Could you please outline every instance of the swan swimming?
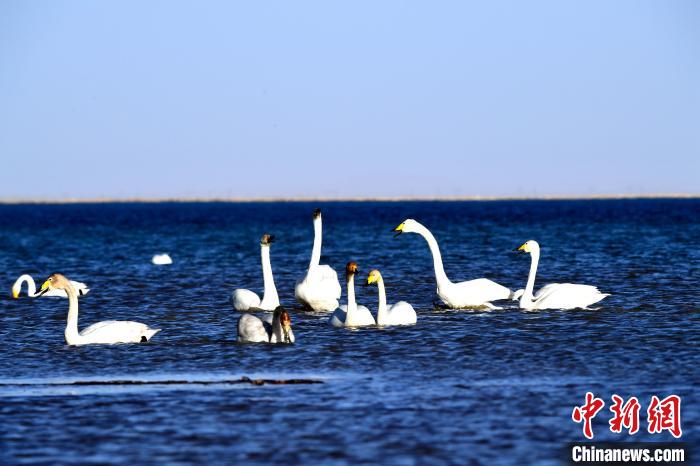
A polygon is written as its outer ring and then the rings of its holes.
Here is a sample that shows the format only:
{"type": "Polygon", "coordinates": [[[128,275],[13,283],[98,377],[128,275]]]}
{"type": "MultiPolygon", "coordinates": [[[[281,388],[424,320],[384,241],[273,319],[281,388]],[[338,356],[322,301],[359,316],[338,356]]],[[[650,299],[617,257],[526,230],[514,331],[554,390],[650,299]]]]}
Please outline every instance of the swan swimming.
{"type": "Polygon", "coordinates": [[[310,263],[305,276],[297,282],[295,289],[295,296],[298,302],[315,311],[322,311],[327,312],[332,311],[338,307],[342,290],[338,278],[337,274],[329,265],[320,265],[321,250],[322,242],[322,219],[320,209],[315,209],[313,214],[314,232],[314,239],[310,263]]]}
{"type": "Polygon", "coordinates": [[[152,257],[152,264],[157,265],[171,265],[173,262],[171,257],[167,254],[157,254],[152,257]]]}
{"type": "Polygon", "coordinates": [[[232,295],[233,307],[238,311],[248,311],[263,310],[272,311],[278,307],[280,303],[274,282],[270,260],[270,246],[274,239],[274,235],[264,234],[261,239],[261,258],[263,274],[264,291],[262,301],[256,293],[246,289],[235,289],[232,295]]]}
{"type": "Polygon", "coordinates": [[[445,273],[438,244],[431,232],[420,223],[412,219],[407,219],[393,230],[397,236],[403,233],[416,233],[422,236],[427,242],[433,257],[435,275],[437,284],[437,294],[445,304],[451,308],[459,309],[464,308],[482,308],[497,309],[489,302],[509,298],[513,295],[509,289],[490,280],[483,278],[456,283],[450,281],[445,273]]]}
{"type": "Polygon", "coordinates": [[[520,298],[520,308],[528,310],[553,309],[564,309],[585,308],[600,301],[610,294],[601,293],[595,286],[565,283],[561,284],[556,283],[545,285],[533,296],[533,291],[536,273],[540,255],[540,245],[535,241],[531,239],[516,249],[516,251],[531,254],[531,265],[526,286],[520,298]]]}
{"type": "MultiPolygon", "coordinates": [[[[28,290],[27,291],[28,296],[33,298],[38,296],[36,289],[36,285],[32,277],[27,274],[22,274],[15,282],[12,287],[12,297],[16,299],[20,296],[22,286],[26,281],[28,290]]],[[[80,297],[86,294],[91,290],[83,283],[74,281],[70,281],[71,284],[80,297]]],[[[55,289],[44,293],[43,296],[62,297],[68,297],[67,293],[63,290],[55,289]]]]}
{"type": "Polygon", "coordinates": [[[379,299],[376,323],[378,326],[407,325],[415,324],[417,321],[417,315],[412,305],[405,301],[399,301],[387,308],[386,297],[384,283],[381,273],[375,269],[370,272],[367,279],[367,285],[376,284],[379,291],[379,299]]]}
{"type": "Polygon", "coordinates": [[[349,262],[346,266],[347,297],[348,305],[342,305],[333,312],[329,319],[329,323],[336,327],[354,327],[376,325],[374,317],[366,306],[356,304],[354,288],[354,277],[358,270],[356,262],[349,262]]]}
{"type": "Polygon", "coordinates": [[[144,324],[131,321],[104,321],[96,323],[78,332],[78,296],[70,281],[58,273],[54,273],[44,282],[38,294],[40,296],[53,290],[62,290],[66,292],[69,300],[69,307],[64,335],[68,345],[100,344],[133,343],[147,342],[161,329],[153,329],[144,324]]]}
{"type": "Polygon", "coordinates": [[[290,314],[281,306],[277,306],[272,315],[266,315],[262,319],[251,314],[244,314],[239,318],[237,326],[238,342],[243,343],[295,343],[295,338],[292,329],[290,314]]]}

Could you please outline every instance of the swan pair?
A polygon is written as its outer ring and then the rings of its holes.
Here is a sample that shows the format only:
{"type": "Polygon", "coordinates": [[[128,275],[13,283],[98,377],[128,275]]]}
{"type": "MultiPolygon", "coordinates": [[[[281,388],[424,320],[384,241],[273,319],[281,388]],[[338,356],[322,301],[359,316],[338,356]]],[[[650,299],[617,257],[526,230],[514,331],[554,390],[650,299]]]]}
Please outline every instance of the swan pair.
{"type": "MultiPolygon", "coordinates": [[[[305,276],[296,283],[295,290],[295,298],[308,309],[315,311],[324,312],[332,311],[338,307],[341,289],[336,272],[329,266],[320,264],[322,240],[322,218],[320,209],[315,209],[313,214],[314,232],[314,239],[310,263],[305,276]]],[[[255,292],[244,289],[235,289],[232,297],[234,308],[238,311],[253,311],[257,310],[272,311],[281,305],[274,282],[270,260],[270,245],[275,237],[266,234],[261,241],[261,254],[264,290],[262,301],[255,292]]]]}
{"type": "Polygon", "coordinates": [[[66,326],[64,334],[67,345],[105,344],[148,342],[161,329],[153,329],[144,324],[131,321],[104,321],[93,324],[79,332],[78,327],[78,293],[71,282],[62,275],[55,272],[44,282],[36,296],[47,295],[52,292],[61,291],[67,295],[69,302],[69,307],[66,326]]]}
{"type": "Polygon", "coordinates": [[[238,342],[243,343],[285,343],[290,344],[295,342],[295,338],[292,329],[291,318],[288,312],[282,307],[278,306],[273,313],[260,318],[251,314],[243,314],[238,321],[237,328],[238,342]]]}
{"type": "Polygon", "coordinates": [[[431,232],[420,223],[412,219],[407,219],[393,230],[397,236],[403,233],[416,233],[422,236],[426,241],[432,254],[437,285],[437,293],[441,300],[450,308],[480,308],[497,309],[490,301],[509,299],[519,299],[520,307],[527,310],[542,309],[564,309],[585,308],[600,301],[610,295],[601,293],[595,286],[571,284],[551,284],[543,287],[536,295],[532,295],[540,251],[537,241],[528,241],[517,250],[530,253],[533,258],[526,288],[513,293],[509,289],[490,280],[483,278],[457,283],[451,282],[446,276],[438,244],[431,232]]]}
{"type": "Polygon", "coordinates": [[[356,327],[377,325],[382,326],[415,324],[417,320],[416,312],[410,304],[404,301],[400,301],[390,306],[387,306],[383,279],[379,271],[375,269],[370,272],[367,279],[367,285],[377,284],[379,291],[379,300],[376,322],[368,307],[356,304],[354,288],[354,278],[359,266],[354,262],[349,262],[346,267],[346,275],[348,304],[339,306],[330,317],[329,323],[336,327],[356,327]]]}
{"type": "MultiPolygon", "coordinates": [[[[12,287],[12,297],[16,299],[20,296],[22,286],[26,281],[27,285],[27,292],[28,296],[34,298],[39,296],[36,290],[36,286],[35,282],[31,276],[23,273],[15,282],[12,287]]],[[[88,293],[91,290],[83,283],[74,281],[70,281],[71,284],[78,295],[82,296],[88,293]]],[[[49,291],[44,292],[43,296],[67,297],[68,296],[65,290],[54,289],[49,291]]]]}

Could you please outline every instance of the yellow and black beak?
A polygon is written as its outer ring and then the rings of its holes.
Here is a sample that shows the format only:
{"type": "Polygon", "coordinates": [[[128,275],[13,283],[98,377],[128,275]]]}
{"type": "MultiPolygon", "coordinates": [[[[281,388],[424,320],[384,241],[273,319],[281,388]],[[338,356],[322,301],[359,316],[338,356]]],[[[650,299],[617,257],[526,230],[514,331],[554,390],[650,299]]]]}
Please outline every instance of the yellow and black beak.
{"type": "Polygon", "coordinates": [[[46,293],[50,288],[50,281],[48,280],[46,280],[42,285],[39,291],[39,292],[34,296],[39,297],[46,293]]]}
{"type": "Polygon", "coordinates": [[[397,233],[393,236],[395,237],[398,237],[403,231],[405,223],[402,223],[392,230],[390,231],[397,233]]]}
{"type": "Polygon", "coordinates": [[[526,245],[527,247],[527,243],[525,243],[523,244],[517,248],[516,248],[513,250],[514,252],[523,253],[527,252],[526,245]]]}
{"type": "Polygon", "coordinates": [[[19,290],[12,289],[12,296],[14,299],[18,299],[19,297],[19,290]]]}
{"type": "Polygon", "coordinates": [[[370,274],[367,278],[367,282],[366,285],[370,285],[375,283],[379,280],[377,278],[374,274],[370,274]]]}

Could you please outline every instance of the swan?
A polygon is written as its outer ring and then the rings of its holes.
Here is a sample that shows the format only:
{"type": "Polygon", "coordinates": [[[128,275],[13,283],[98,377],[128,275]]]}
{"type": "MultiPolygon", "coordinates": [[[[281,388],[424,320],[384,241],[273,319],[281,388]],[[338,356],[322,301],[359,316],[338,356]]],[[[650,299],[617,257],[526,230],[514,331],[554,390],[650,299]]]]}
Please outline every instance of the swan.
{"type": "Polygon", "coordinates": [[[329,319],[329,323],[336,327],[355,327],[375,325],[376,323],[374,318],[367,307],[356,304],[355,300],[354,283],[354,277],[358,270],[356,262],[349,262],[346,267],[346,276],[348,300],[348,305],[342,305],[335,310],[329,319]]]}
{"type": "MultiPolygon", "coordinates": [[[[27,274],[22,274],[15,282],[12,287],[12,295],[16,300],[20,295],[22,286],[26,281],[28,290],[27,291],[29,297],[38,297],[35,283],[32,277],[27,274]]],[[[91,290],[83,283],[74,281],[71,281],[71,284],[80,297],[86,294],[91,290]]],[[[56,289],[54,290],[48,291],[43,294],[45,296],[50,296],[67,297],[66,291],[56,289]]]]}
{"type": "Polygon", "coordinates": [[[338,307],[341,294],[341,288],[337,274],[329,265],[319,265],[321,255],[322,237],[322,219],[320,209],[315,209],[313,214],[314,232],[314,239],[310,263],[305,276],[296,283],[295,290],[295,296],[296,300],[307,308],[316,311],[322,311],[327,312],[332,311],[338,307]]]}
{"type": "Polygon", "coordinates": [[[445,273],[438,244],[431,232],[423,225],[412,219],[407,219],[393,230],[398,237],[401,233],[416,233],[422,236],[427,242],[433,257],[435,275],[437,284],[437,294],[448,307],[457,309],[464,308],[482,308],[497,309],[489,301],[508,299],[513,295],[509,289],[490,280],[482,278],[456,283],[450,281],[445,273]]]}
{"type": "Polygon", "coordinates": [[[172,258],[167,254],[157,254],[152,257],[152,264],[157,265],[169,265],[173,263],[172,258]]]}
{"type": "Polygon", "coordinates": [[[399,301],[387,308],[385,289],[382,276],[379,271],[375,269],[370,272],[367,279],[367,286],[376,283],[379,291],[379,299],[376,323],[380,326],[401,325],[410,325],[417,323],[417,315],[412,305],[405,301],[399,301]]]}
{"type": "Polygon", "coordinates": [[[137,343],[149,341],[161,329],[153,329],[144,324],[131,321],[105,321],[96,323],[78,332],[78,296],[70,281],[58,273],[54,273],[42,284],[38,297],[53,290],[62,290],[66,292],[69,302],[69,307],[64,335],[68,345],[100,344],[131,343],[137,343]]]}
{"type": "Polygon", "coordinates": [[[270,246],[274,239],[274,235],[264,234],[260,242],[261,248],[261,257],[263,273],[264,291],[262,301],[256,293],[246,289],[238,289],[234,290],[232,297],[234,308],[238,311],[245,311],[264,310],[271,311],[277,308],[280,304],[272,273],[270,258],[270,246]]]}
{"type": "Polygon", "coordinates": [[[528,310],[553,309],[564,309],[585,308],[600,301],[610,294],[601,293],[595,286],[565,283],[561,284],[556,283],[545,285],[533,297],[533,291],[536,273],[540,255],[540,246],[536,241],[531,240],[518,247],[516,251],[531,254],[531,265],[525,290],[520,298],[520,308],[528,310]]]}
{"type": "Polygon", "coordinates": [[[295,338],[292,330],[290,314],[281,306],[277,306],[272,315],[266,315],[262,319],[250,314],[244,314],[239,318],[237,328],[238,336],[237,341],[243,343],[256,343],[260,342],[271,343],[295,343],[295,338]]]}

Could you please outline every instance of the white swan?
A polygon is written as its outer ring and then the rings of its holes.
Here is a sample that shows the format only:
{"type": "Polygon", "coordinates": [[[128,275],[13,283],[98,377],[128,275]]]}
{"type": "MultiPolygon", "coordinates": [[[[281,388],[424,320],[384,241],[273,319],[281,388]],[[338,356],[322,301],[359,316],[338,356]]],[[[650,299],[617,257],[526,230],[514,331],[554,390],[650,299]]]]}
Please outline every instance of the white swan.
{"type": "Polygon", "coordinates": [[[348,301],[348,305],[342,305],[334,311],[329,320],[330,324],[336,327],[355,327],[375,325],[376,323],[374,318],[367,307],[356,304],[355,300],[354,283],[354,277],[358,269],[357,264],[353,262],[349,262],[346,267],[346,274],[348,301]]]}
{"type": "Polygon", "coordinates": [[[396,236],[402,233],[416,233],[422,236],[427,242],[433,257],[435,275],[437,284],[437,294],[446,305],[454,309],[467,308],[496,308],[489,302],[508,298],[512,295],[509,289],[490,280],[483,278],[457,283],[450,282],[445,273],[438,244],[431,232],[420,223],[412,219],[407,219],[393,230],[397,232],[396,236]]]}
{"type": "Polygon", "coordinates": [[[369,274],[367,280],[367,285],[377,284],[379,295],[379,299],[376,323],[380,326],[401,325],[410,325],[417,323],[417,315],[412,305],[405,301],[399,301],[391,306],[387,307],[385,289],[382,276],[378,270],[372,270],[369,274]]]}
{"type": "Polygon", "coordinates": [[[520,298],[520,307],[527,310],[552,309],[564,309],[585,308],[600,301],[609,295],[600,292],[595,286],[565,283],[561,284],[549,284],[543,287],[533,296],[533,291],[536,273],[540,255],[540,247],[536,241],[530,240],[515,250],[531,254],[531,265],[525,290],[520,298]]]}
{"type": "Polygon", "coordinates": [[[152,257],[152,264],[157,265],[169,265],[173,263],[172,258],[167,254],[157,254],[152,257]]]}
{"type": "Polygon", "coordinates": [[[287,311],[283,307],[279,306],[274,311],[272,315],[268,314],[261,319],[251,314],[244,314],[239,318],[237,326],[238,342],[245,343],[256,343],[260,342],[269,343],[294,343],[295,339],[291,324],[291,319],[287,311]]]}
{"type": "Polygon", "coordinates": [[[332,311],[338,307],[341,294],[341,288],[337,274],[329,265],[319,265],[321,255],[322,237],[322,219],[320,209],[316,209],[313,214],[314,232],[314,241],[310,263],[305,276],[297,282],[295,289],[295,296],[298,302],[315,311],[322,311],[327,312],[332,311]]]}
{"type": "Polygon", "coordinates": [[[69,308],[64,336],[68,345],[101,344],[132,343],[146,342],[161,329],[153,329],[144,324],[131,321],[106,321],[95,323],[78,333],[78,296],[70,281],[60,274],[56,273],[50,276],[41,287],[38,297],[53,290],[62,290],[66,292],[69,300],[69,308]]]}
{"type": "Polygon", "coordinates": [[[280,304],[276,288],[274,282],[270,260],[270,245],[274,240],[274,236],[268,234],[264,234],[260,242],[261,248],[261,258],[263,274],[264,291],[262,301],[257,294],[247,289],[235,289],[232,295],[233,305],[237,311],[243,311],[266,310],[271,311],[277,308],[280,304]]]}
{"type": "MultiPolygon", "coordinates": [[[[30,275],[22,274],[15,282],[12,287],[12,295],[16,300],[20,295],[22,286],[26,281],[28,290],[27,291],[29,297],[38,297],[36,290],[36,285],[33,279],[30,275]]],[[[70,281],[71,284],[80,297],[86,294],[91,290],[83,283],[74,281],[70,281]]],[[[45,292],[42,296],[50,296],[67,297],[67,293],[63,290],[55,289],[50,291],[45,292]]]]}

